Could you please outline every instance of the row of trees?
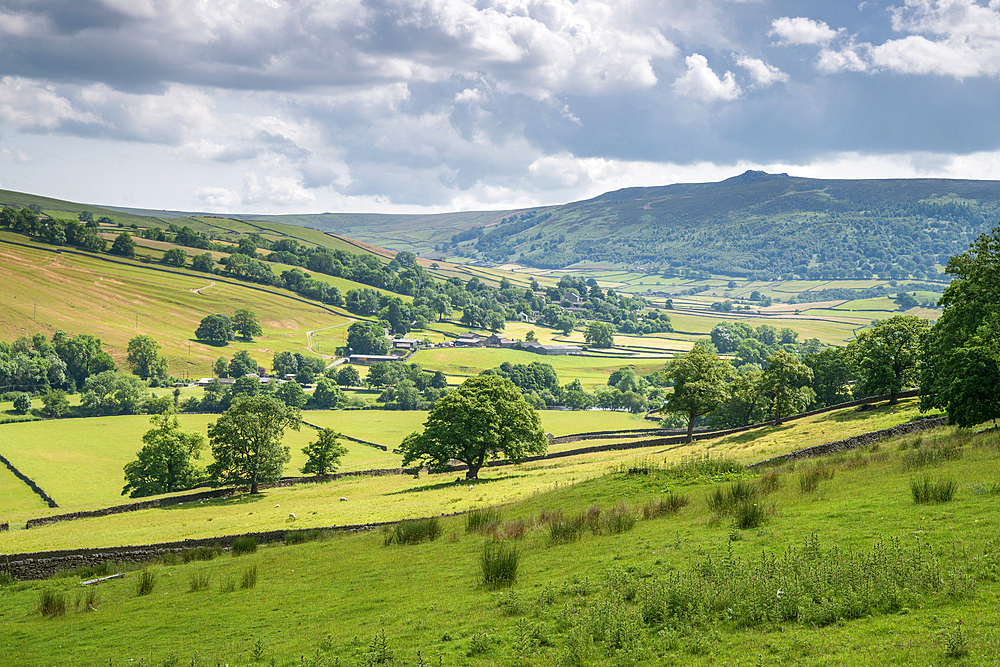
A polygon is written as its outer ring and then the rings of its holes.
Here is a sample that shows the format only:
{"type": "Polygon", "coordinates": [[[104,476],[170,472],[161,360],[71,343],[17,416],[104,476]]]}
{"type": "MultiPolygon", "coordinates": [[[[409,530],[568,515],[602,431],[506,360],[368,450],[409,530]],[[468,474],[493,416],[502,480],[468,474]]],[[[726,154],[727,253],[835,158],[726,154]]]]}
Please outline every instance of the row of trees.
{"type": "MultiPolygon", "coordinates": [[[[139,497],[187,490],[207,480],[217,483],[248,486],[252,495],[258,493],[261,485],[276,481],[280,478],[290,458],[290,449],[281,443],[285,430],[300,430],[302,421],[299,409],[284,403],[271,395],[239,396],[207,430],[213,461],[205,470],[195,464],[204,446],[202,434],[181,431],[178,418],[169,412],[151,418],[152,427],[142,438],[144,445],[137,453],[137,458],[124,467],[125,485],[121,494],[139,497]]],[[[306,474],[326,474],[334,471],[347,450],[339,441],[339,434],[331,429],[321,429],[315,441],[303,448],[308,460],[301,470],[306,474]]]]}
{"type": "MultiPolygon", "coordinates": [[[[760,364],[736,360],[736,365],[718,356],[717,350],[733,352],[734,336],[713,336],[715,347],[699,342],[690,352],[669,362],[664,375],[673,385],[673,391],[667,395],[662,410],[685,415],[690,438],[695,420],[711,414],[716,425],[740,426],[768,417],[780,422],[784,414],[813,405],[830,405],[850,398],[886,394],[894,405],[901,390],[919,385],[922,410],[945,409],[951,423],[966,427],[1000,417],[1000,272],[1000,227],[978,238],[969,250],[950,259],[946,269],[954,278],[939,301],[945,312],[935,324],[911,315],[895,315],[862,332],[845,348],[829,348],[799,357],[784,348],[774,351],[760,364]]],[[[734,347],[738,354],[748,337],[734,347]]],[[[730,334],[736,325],[726,325],[730,334]]]]}
{"type": "MultiPolygon", "coordinates": [[[[100,373],[117,370],[117,365],[108,352],[104,350],[100,338],[87,334],[72,336],[61,330],[48,338],[42,333],[20,337],[11,343],[0,341],[0,393],[22,392],[32,394],[46,394],[56,390],[72,392],[82,389],[89,378],[100,373]]],[[[163,381],[168,377],[166,360],[160,353],[160,346],[150,335],[140,335],[128,340],[125,361],[131,372],[143,380],[163,381]]]]}

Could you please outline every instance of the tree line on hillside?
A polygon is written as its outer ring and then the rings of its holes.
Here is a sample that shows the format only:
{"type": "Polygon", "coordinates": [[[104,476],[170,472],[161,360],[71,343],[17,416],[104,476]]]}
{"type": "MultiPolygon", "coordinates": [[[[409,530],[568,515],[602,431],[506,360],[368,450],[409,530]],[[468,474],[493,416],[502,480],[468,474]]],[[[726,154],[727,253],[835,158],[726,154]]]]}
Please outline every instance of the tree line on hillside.
{"type": "MultiPolygon", "coordinates": [[[[220,242],[190,228],[171,224],[168,229],[131,227],[133,232],[146,238],[212,251],[191,257],[191,268],[250,282],[289,289],[299,295],[367,317],[377,316],[396,336],[427,328],[436,319],[450,318],[455,310],[461,311],[459,322],[469,327],[501,331],[507,321],[531,320],[567,334],[586,321],[602,321],[624,334],[637,335],[673,331],[668,314],[649,309],[647,300],[600,288],[595,280],[564,275],[557,285],[542,289],[533,278],[527,287],[517,287],[505,277],[496,288],[474,276],[464,282],[455,276],[443,281],[435,280],[417,261],[415,254],[401,251],[388,264],[373,255],[301,244],[296,239],[284,238],[272,242],[253,232],[234,243],[220,242]],[[334,276],[369,286],[344,291],[314,275],[334,276]],[[275,274],[271,263],[291,264],[295,267],[275,274]],[[211,252],[227,254],[217,264],[211,252]],[[401,296],[413,297],[408,303],[401,296]]],[[[101,224],[111,224],[115,221],[105,216],[95,220],[87,211],[80,214],[85,223],[42,218],[28,208],[19,212],[7,206],[2,219],[5,226],[56,245],[68,244],[103,253],[108,244],[96,234],[101,224]],[[87,234],[92,240],[80,245],[87,234]],[[62,235],[45,231],[58,229],[62,235]],[[23,218],[32,224],[17,222],[23,218]]],[[[117,235],[108,252],[124,257],[136,257],[137,245],[129,230],[117,235]]],[[[189,256],[183,248],[166,250],[161,263],[177,267],[187,267],[189,256]]],[[[600,337],[587,342],[601,347],[612,345],[607,337],[600,337]]],[[[198,339],[224,342],[210,334],[198,339]]]]}
{"type": "Polygon", "coordinates": [[[698,418],[714,426],[741,426],[771,418],[780,423],[783,416],[802,409],[832,405],[859,397],[888,394],[892,405],[905,387],[920,387],[921,409],[944,408],[951,423],[964,427],[1000,418],[1000,272],[1000,227],[979,237],[967,251],[951,258],[946,268],[954,278],[939,300],[945,312],[934,324],[913,315],[895,315],[863,331],[845,348],[810,349],[798,356],[772,331],[751,328],[742,323],[720,323],[712,331],[712,345],[699,341],[690,352],[671,361],[663,374],[673,388],[660,411],[680,414],[690,433],[698,418]],[[719,352],[733,355],[732,361],[721,358],[719,352]]]}

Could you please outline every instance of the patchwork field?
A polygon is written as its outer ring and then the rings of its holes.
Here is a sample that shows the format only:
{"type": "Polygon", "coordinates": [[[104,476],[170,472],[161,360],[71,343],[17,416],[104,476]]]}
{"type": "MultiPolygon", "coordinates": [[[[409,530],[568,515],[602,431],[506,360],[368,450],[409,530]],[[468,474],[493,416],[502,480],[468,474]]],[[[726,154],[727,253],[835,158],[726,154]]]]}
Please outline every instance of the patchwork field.
{"type": "Polygon", "coordinates": [[[49,336],[60,328],[71,334],[88,333],[98,336],[118,363],[123,365],[126,342],[135,335],[150,334],[157,339],[174,375],[196,378],[210,374],[211,365],[220,354],[229,357],[246,348],[258,361],[267,363],[276,351],[307,351],[306,331],[349,323],[351,319],[318,306],[290,299],[290,293],[272,287],[267,291],[240,284],[225,283],[215,277],[193,273],[183,275],[151,270],[139,264],[123,265],[67,253],[58,253],[3,245],[0,250],[4,265],[5,308],[0,311],[0,339],[11,341],[19,335],[41,332],[49,336]],[[240,307],[255,311],[265,334],[251,343],[235,341],[220,349],[194,340],[194,332],[203,316],[220,312],[230,314],[240,307]]]}

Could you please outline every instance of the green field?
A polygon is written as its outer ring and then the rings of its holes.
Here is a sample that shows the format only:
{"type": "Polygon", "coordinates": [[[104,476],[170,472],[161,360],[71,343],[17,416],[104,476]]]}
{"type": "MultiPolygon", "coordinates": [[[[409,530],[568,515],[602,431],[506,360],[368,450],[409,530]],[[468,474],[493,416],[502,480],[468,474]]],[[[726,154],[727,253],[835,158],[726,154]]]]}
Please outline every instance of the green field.
{"type": "Polygon", "coordinates": [[[557,373],[561,384],[565,384],[578,378],[588,391],[600,386],[605,386],[611,373],[624,366],[632,366],[640,376],[662,369],[665,359],[638,359],[600,358],[570,355],[560,356],[539,355],[524,351],[489,348],[443,348],[436,349],[420,350],[411,358],[412,362],[419,363],[423,368],[458,376],[473,376],[486,369],[498,367],[504,361],[521,364],[526,364],[536,361],[552,365],[557,373]]]}
{"type": "MultiPolygon", "coordinates": [[[[498,592],[478,585],[483,536],[465,532],[463,517],[442,519],[443,537],[418,546],[384,546],[378,531],[300,545],[262,547],[256,554],[181,565],[153,565],[157,579],[153,595],[136,596],[137,573],[98,586],[94,612],[73,603],[86,589],[74,589],[75,578],[3,588],[0,594],[0,661],[6,664],[365,664],[382,635],[395,664],[993,664],[1000,651],[995,498],[980,490],[998,481],[996,436],[954,436],[951,428],[822,459],[828,476],[813,493],[800,491],[799,477],[816,461],[778,469],[777,490],[763,498],[769,510],[760,529],[736,530],[729,520],[714,519],[706,501],[713,490],[727,486],[698,478],[686,483],[656,473],[648,477],[601,470],[566,481],[563,469],[509,469],[470,490],[466,486],[391,477],[273,491],[250,503],[244,497],[20,531],[27,546],[59,542],[55,535],[129,537],[138,543],[167,522],[193,534],[271,526],[323,525],[347,510],[405,514],[406,509],[428,510],[427,498],[451,511],[503,502],[503,520],[526,519],[515,586],[498,592]],[[801,595],[782,582],[775,591],[764,577],[784,577],[779,560],[813,548],[812,567],[834,567],[837,560],[882,553],[882,567],[902,571],[918,552],[933,583],[895,591],[898,602],[831,623],[752,616],[772,606],[776,595],[801,595]],[[731,568],[717,586],[753,586],[750,565],[763,556],[774,558],[769,574],[761,575],[759,597],[736,597],[714,620],[663,624],[643,619],[649,587],[695,569],[731,568]],[[571,544],[551,544],[544,514],[561,510],[569,515],[596,505],[605,513],[625,501],[633,515],[667,489],[691,502],[672,517],[640,520],[625,534],[588,532],[571,544]],[[914,505],[909,482],[922,474],[959,481],[956,499],[941,505],[914,505]],[[65,593],[69,606],[65,616],[47,619],[35,612],[41,588],[65,593]],[[549,484],[515,500],[506,493],[520,474],[547,476],[549,484]],[[929,467],[913,467],[915,447],[960,453],[929,467]],[[257,566],[256,586],[241,589],[237,583],[250,566],[257,566]],[[966,655],[950,659],[959,620],[966,655]],[[190,592],[193,574],[208,575],[208,591],[190,592]],[[381,500],[357,495],[381,488],[381,500]],[[227,579],[236,578],[235,592],[223,592],[227,579]]],[[[677,452],[620,455],[619,461],[654,463],[677,452]]],[[[7,552],[13,535],[0,535],[0,548],[7,552]]]]}
{"type": "Polygon", "coordinates": [[[243,284],[223,282],[212,276],[193,273],[185,275],[150,270],[140,264],[121,265],[83,256],[2,245],[0,255],[4,262],[5,307],[0,314],[0,338],[8,341],[26,333],[42,332],[48,336],[61,329],[73,335],[84,332],[98,336],[118,363],[123,365],[126,342],[135,335],[151,334],[158,340],[170,364],[170,374],[195,378],[211,374],[211,365],[219,355],[230,356],[246,348],[263,365],[268,365],[274,352],[286,350],[307,353],[306,331],[350,323],[351,319],[318,306],[291,299],[289,292],[272,287],[265,291],[243,284]],[[205,345],[192,338],[200,320],[206,315],[219,312],[231,314],[237,308],[248,308],[256,313],[265,334],[251,343],[236,341],[222,348],[205,345]]]}

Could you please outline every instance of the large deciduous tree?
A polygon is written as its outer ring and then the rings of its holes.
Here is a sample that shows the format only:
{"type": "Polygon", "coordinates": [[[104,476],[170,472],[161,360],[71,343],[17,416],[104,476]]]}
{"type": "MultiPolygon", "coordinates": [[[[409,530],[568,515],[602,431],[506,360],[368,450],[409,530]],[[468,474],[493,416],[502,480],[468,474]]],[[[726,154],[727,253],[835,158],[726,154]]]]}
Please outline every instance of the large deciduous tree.
{"type": "Polygon", "coordinates": [[[687,442],[692,442],[694,422],[698,417],[711,413],[727,397],[726,386],[735,376],[735,371],[729,363],[721,358],[707,343],[701,342],[695,344],[691,351],[668,362],[664,376],[674,382],[673,392],[667,395],[662,411],[682,413],[687,416],[687,442]]]}
{"type": "Polygon", "coordinates": [[[129,233],[123,232],[117,236],[112,245],[110,252],[113,254],[125,257],[134,257],[136,250],[136,244],[129,233]]]}
{"type": "Polygon", "coordinates": [[[383,355],[389,351],[390,343],[382,327],[376,322],[360,321],[352,324],[348,329],[347,344],[351,351],[356,354],[383,355]]]}
{"type": "Polygon", "coordinates": [[[587,325],[584,335],[585,342],[589,345],[599,348],[609,348],[614,346],[613,331],[612,327],[605,322],[593,321],[587,325]]]}
{"type": "Polygon", "coordinates": [[[425,422],[423,432],[409,434],[401,445],[404,466],[417,462],[427,465],[433,471],[446,471],[450,460],[457,460],[469,465],[466,479],[476,479],[480,470],[488,460],[503,457],[517,463],[529,455],[546,453],[548,443],[540,424],[540,418],[511,380],[494,375],[480,375],[467,380],[457,389],[439,400],[425,422]]]}
{"type": "Polygon", "coordinates": [[[205,437],[198,433],[188,433],[181,430],[178,419],[169,412],[151,417],[150,423],[155,426],[143,435],[142,440],[145,444],[137,454],[137,459],[125,465],[124,472],[126,482],[121,495],[129,494],[133,498],[185,490],[193,487],[201,481],[204,473],[193,464],[192,459],[199,458],[205,437]]]}
{"type": "Polygon", "coordinates": [[[898,403],[897,394],[906,387],[918,385],[918,364],[920,360],[920,339],[930,328],[929,322],[915,315],[895,315],[858,334],[857,338],[847,346],[860,378],[860,388],[866,395],[889,394],[890,398],[889,405],[898,403]]]}
{"type": "Polygon", "coordinates": [[[148,335],[140,335],[130,339],[127,346],[126,361],[130,368],[131,372],[144,380],[148,380],[152,377],[164,379],[167,375],[167,360],[159,354],[161,347],[153,337],[148,335]]]}
{"type": "Polygon", "coordinates": [[[259,493],[259,484],[273,482],[280,478],[285,465],[290,459],[289,448],[280,443],[286,429],[300,430],[301,414],[298,409],[289,407],[273,396],[267,395],[237,397],[231,405],[208,430],[214,462],[207,468],[211,478],[222,483],[248,485],[252,494],[259,493]]]}
{"type": "Polygon", "coordinates": [[[347,447],[338,441],[341,434],[330,428],[323,428],[319,433],[316,441],[304,447],[302,451],[307,457],[307,462],[301,469],[302,474],[323,475],[335,472],[340,462],[340,458],[348,453],[347,447]]]}
{"type": "Polygon", "coordinates": [[[945,310],[924,339],[921,375],[921,409],[942,408],[946,410],[950,422],[965,427],[1000,418],[1000,326],[1000,226],[976,239],[967,251],[951,258],[945,270],[955,278],[945,290],[939,303],[945,310]]]}
{"type": "Polygon", "coordinates": [[[763,393],[773,400],[774,424],[782,424],[782,415],[802,410],[814,400],[815,394],[809,385],[813,379],[813,371],[794,355],[784,350],[778,350],[767,359],[767,366],[762,375],[759,386],[763,393]]]}
{"type": "Polygon", "coordinates": [[[263,335],[262,329],[254,313],[248,309],[237,309],[234,314],[231,321],[234,332],[239,333],[243,340],[248,341],[252,341],[253,337],[263,335]]]}
{"type": "Polygon", "coordinates": [[[195,332],[196,339],[212,343],[218,345],[227,345],[228,342],[235,339],[232,322],[226,315],[219,314],[204,316],[195,332]]]}

